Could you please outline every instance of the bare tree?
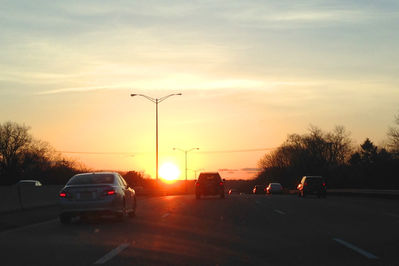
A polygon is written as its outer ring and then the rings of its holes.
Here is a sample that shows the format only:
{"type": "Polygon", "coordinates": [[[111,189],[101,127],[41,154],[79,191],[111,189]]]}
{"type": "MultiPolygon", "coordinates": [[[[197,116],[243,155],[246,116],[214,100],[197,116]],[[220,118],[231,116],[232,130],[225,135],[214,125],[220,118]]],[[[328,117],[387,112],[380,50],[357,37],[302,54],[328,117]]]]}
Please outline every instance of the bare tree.
{"type": "Polygon", "coordinates": [[[272,175],[277,174],[281,176],[286,184],[291,185],[295,180],[295,176],[307,174],[321,174],[326,175],[331,174],[337,169],[344,166],[352,153],[352,146],[349,132],[347,132],[343,126],[336,126],[334,130],[326,133],[320,129],[314,126],[310,126],[308,134],[298,135],[300,134],[293,134],[288,136],[286,141],[279,147],[275,150],[267,154],[260,160],[258,164],[263,170],[260,176],[268,178],[272,175]]]}
{"type": "Polygon", "coordinates": [[[29,131],[29,127],[12,122],[11,121],[0,124],[0,167],[2,171],[7,173],[12,172],[15,167],[18,163],[24,151],[29,145],[32,141],[32,138],[28,131],[29,131]]]}
{"type": "Polygon", "coordinates": [[[74,162],[63,157],[60,153],[56,152],[52,146],[46,142],[33,139],[29,132],[30,128],[24,125],[20,125],[14,122],[0,123],[0,185],[13,184],[19,180],[26,178],[30,179],[34,178],[48,184],[63,184],[74,174],[83,170],[83,167],[74,162]]]}
{"type": "Polygon", "coordinates": [[[346,129],[342,126],[336,126],[332,133],[327,133],[325,139],[326,137],[326,142],[328,146],[329,158],[330,163],[337,164],[342,164],[348,161],[353,151],[353,147],[352,142],[350,138],[350,132],[346,131],[346,129]]]}
{"type": "MultiPolygon", "coordinates": [[[[389,137],[388,148],[394,153],[399,154],[399,127],[391,127],[388,131],[388,139],[389,137]]],[[[399,114],[395,116],[395,123],[399,126],[399,114]]]]}

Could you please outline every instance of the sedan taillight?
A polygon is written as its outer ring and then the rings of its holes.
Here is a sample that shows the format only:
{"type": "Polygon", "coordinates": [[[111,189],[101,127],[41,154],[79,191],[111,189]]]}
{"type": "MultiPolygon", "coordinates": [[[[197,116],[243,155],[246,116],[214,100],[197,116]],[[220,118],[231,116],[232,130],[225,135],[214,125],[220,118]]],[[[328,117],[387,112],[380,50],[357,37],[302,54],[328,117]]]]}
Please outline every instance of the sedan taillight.
{"type": "Polygon", "coordinates": [[[104,191],[104,195],[112,195],[116,194],[116,191],[112,189],[110,190],[108,190],[104,191]]]}
{"type": "Polygon", "coordinates": [[[64,198],[68,197],[67,196],[67,193],[65,192],[60,192],[59,195],[59,197],[64,198]]]}

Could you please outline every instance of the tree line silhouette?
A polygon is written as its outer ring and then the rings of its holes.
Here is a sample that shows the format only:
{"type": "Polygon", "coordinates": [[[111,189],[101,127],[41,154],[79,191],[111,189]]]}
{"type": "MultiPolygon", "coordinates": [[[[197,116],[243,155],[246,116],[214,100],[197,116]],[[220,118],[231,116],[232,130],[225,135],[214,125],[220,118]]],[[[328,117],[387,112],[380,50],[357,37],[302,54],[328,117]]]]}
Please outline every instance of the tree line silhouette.
{"type": "Polygon", "coordinates": [[[30,128],[27,126],[8,121],[10,122],[0,123],[0,185],[9,185],[14,184],[20,180],[25,179],[33,179],[38,180],[45,184],[65,184],[71,176],[83,170],[77,163],[64,158],[51,147],[48,143],[34,139],[29,132],[30,128]]]}
{"type": "MultiPolygon", "coordinates": [[[[64,185],[74,175],[78,173],[92,171],[77,162],[65,158],[47,143],[33,138],[29,132],[30,127],[9,121],[4,123],[0,123],[0,185],[11,185],[16,183],[20,180],[29,179],[37,180],[47,185],[64,185]]],[[[152,180],[144,177],[143,173],[135,171],[119,172],[125,179],[129,185],[135,187],[139,186],[152,189],[155,186],[152,180]]]]}
{"type": "MultiPolygon", "coordinates": [[[[311,126],[307,134],[292,134],[288,136],[284,143],[275,150],[265,155],[259,162],[259,166],[263,171],[253,180],[244,183],[246,187],[259,183],[267,184],[271,182],[279,182],[286,188],[295,188],[302,176],[307,175],[321,175],[327,178],[329,188],[378,188],[385,189],[392,188],[399,189],[399,137],[399,114],[395,119],[396,126],[389,128],[387,135],[388,140],[386,147],[377,147],[368,137],[360,146],[354,146],[349,134],[343,126],[337,126],[332,132],[325,132],[315,126],[311,126]]],[[[75,173],[91,171],[80,164],[65,158],[47,143],[33,138],[29,131],[29,127],[8,121],[10,122],[0,123],[0,185],[8,185],[13,184],[23,179],[35,179],[40,181],[44,184],[65,184],[75,173]]],[[[143,173],[134,171],[120,172],[131,186],[137,186],[152,190],[157,188],[154,180],[144,177],[143,173]]]]}
{"type": "Polygon", "coordinates": [[[255,180],[258,183],[280,182],[285,188],[295,188],[302,176],[309,175],[321,175],[327,178],[327,183],[330,188],[364,188],[387,189],[399,189],[399,114],[395,120],[397,127],[391,127],[387,132],[388,142],[386,147],[377,147],[368,137],[360,146],[354,147],[348,133],[343,126],[338,126],[331,132],[325,132],[316,127],[311,126],[308,133],[303,135],[295,134],[289,135],[283,144],[272,152],[267,154],[259,161],[259,165],[262,170],[255,180]]]}

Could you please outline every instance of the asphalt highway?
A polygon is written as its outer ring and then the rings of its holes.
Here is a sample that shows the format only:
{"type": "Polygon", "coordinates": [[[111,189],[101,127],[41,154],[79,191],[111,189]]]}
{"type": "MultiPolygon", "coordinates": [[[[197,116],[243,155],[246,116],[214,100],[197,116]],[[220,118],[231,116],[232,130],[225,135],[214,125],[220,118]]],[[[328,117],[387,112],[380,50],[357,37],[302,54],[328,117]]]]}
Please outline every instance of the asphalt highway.
{"type": "Polygon", "coordinates": [[[315,197],[300,198],[290,195],[235,195],[222,199],[212,197],[196,200],[193,195],[148,198],[138,201],[137,216],[119,221],[109,217],[99,219],[75,220],[71,225],[63,225],[57,220],[55,210],[51,219],[0,231],[1,265],[7,265],[194,265],[399,265],[399,205],[397,200],[357,198],[333,196],[321,200],[315,197]]]}

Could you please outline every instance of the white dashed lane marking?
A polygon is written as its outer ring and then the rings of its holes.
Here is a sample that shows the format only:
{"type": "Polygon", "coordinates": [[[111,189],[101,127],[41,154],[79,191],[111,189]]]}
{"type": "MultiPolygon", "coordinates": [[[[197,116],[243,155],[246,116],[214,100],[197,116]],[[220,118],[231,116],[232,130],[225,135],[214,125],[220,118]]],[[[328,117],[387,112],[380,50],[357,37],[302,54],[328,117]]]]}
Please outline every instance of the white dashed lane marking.
{"type": "Polygon", "coordinates": [[[362,249],[356,246],[341,239],[335,238],[333,238],[333,240],[346,247],[353,250],[354,251],[360,254],[369,259],[378,259],[378,257],[373,254],[362,249]]]}
{"type": "Polygon", "coordinates": [[[125,243],[120,245],[119,246],[112,250],[104,256],[95,262],[94,264],[103,264],[110,260],[114,257],[116,256],[130,245],[127,243],[125,243]]]}
{"type": "Polygon", "coordinates": [[[280,210],[276,209],[273,211],[275,212],[282,215],[286,215],[286,213],[280,210]]]}

